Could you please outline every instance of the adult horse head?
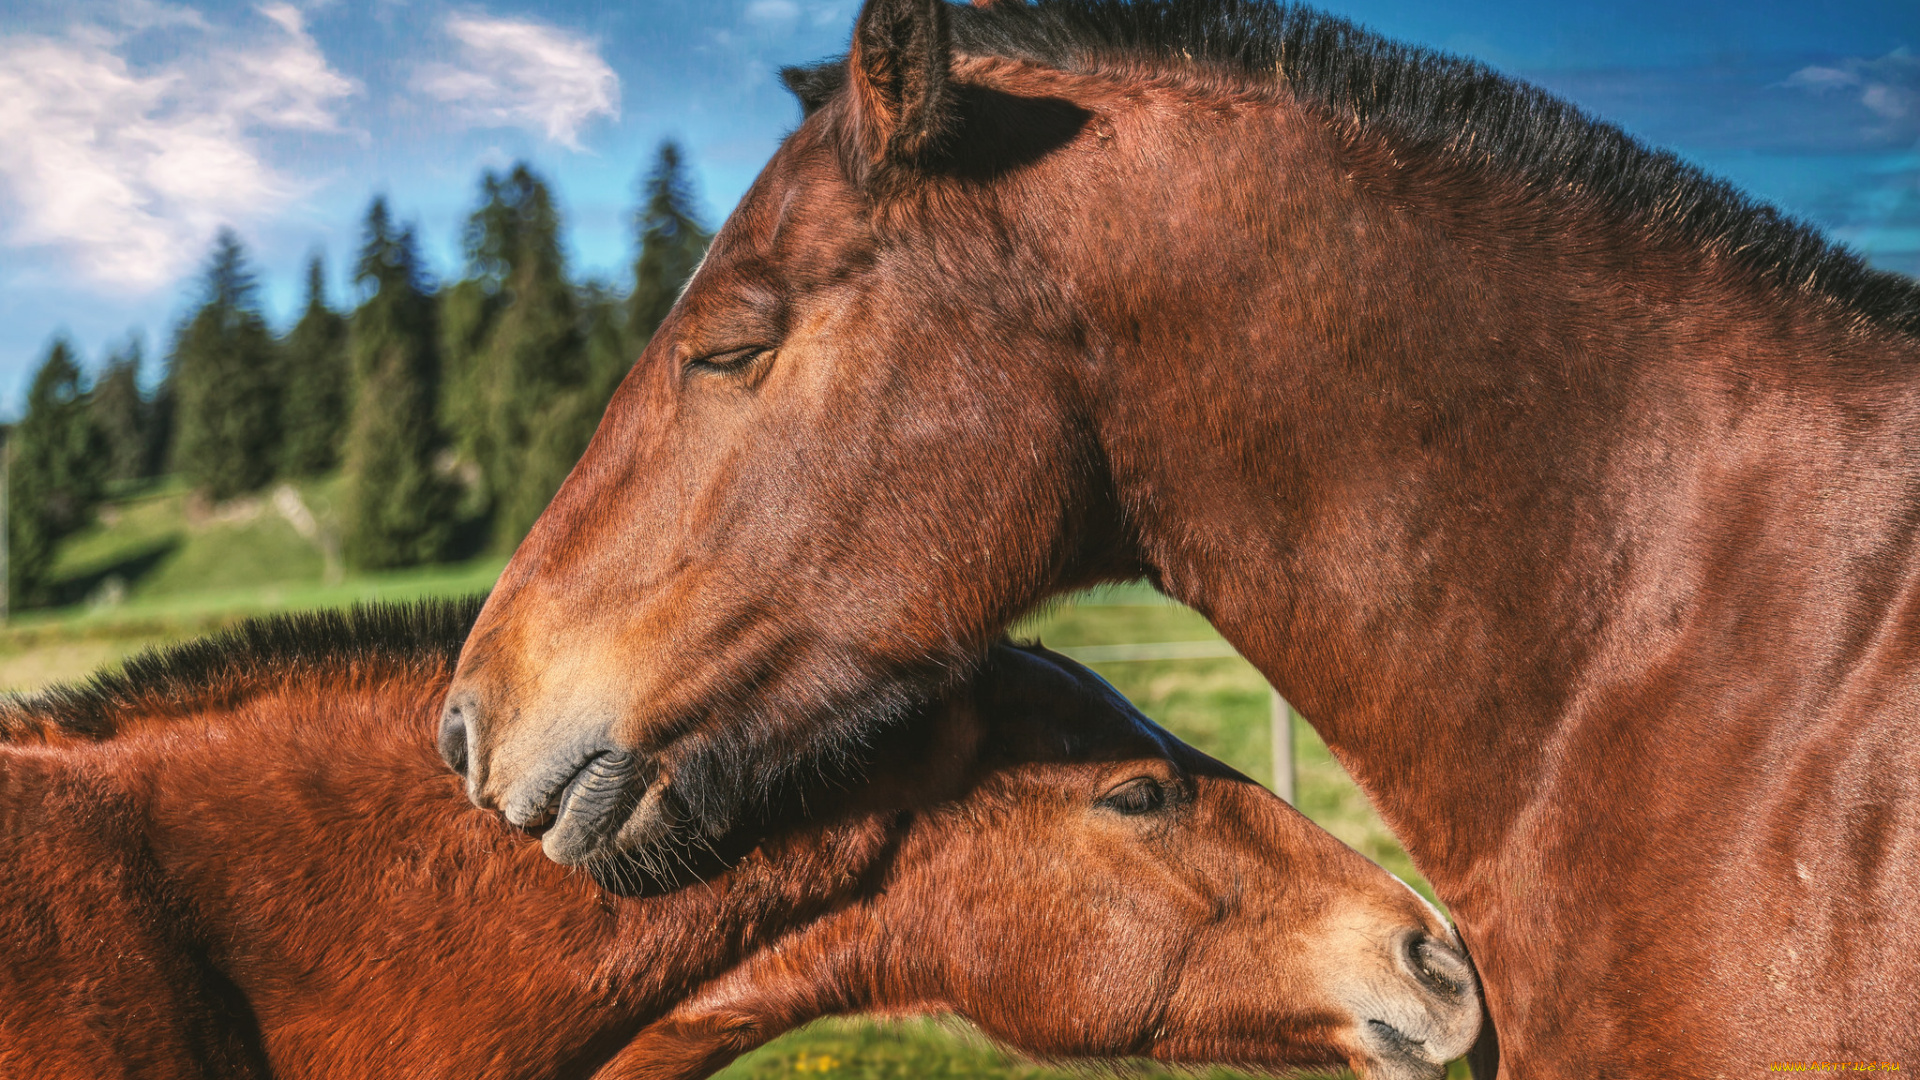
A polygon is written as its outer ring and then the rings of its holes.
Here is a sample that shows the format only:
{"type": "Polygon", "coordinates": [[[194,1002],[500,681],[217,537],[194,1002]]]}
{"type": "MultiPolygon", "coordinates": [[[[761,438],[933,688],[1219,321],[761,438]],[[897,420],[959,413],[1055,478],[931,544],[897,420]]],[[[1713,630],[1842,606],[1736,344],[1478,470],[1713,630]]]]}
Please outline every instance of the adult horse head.
{"type": "Polygon", "coordinates": [[[1261,788],[1152,725],[1092,673],[1040,648],[995,647],[977,676],[716,845],[727,857],[665,877],[633,864],[600,862],[590,877],[552,864],[534,841],[468,805],[431,745],[454,656],[476,605],[432,605],[274,618],[138,660],[87,685],[0,706],[0,1075],[48,1079],[381,1076],[696,1080],[747,1050],[819,1016],[860,1012],[961,1014],[1004,1042],[1047,1057],[1130,1057],[1275,1068],[1350,1066],[1377,1080],[1436,1080],[1474,1038],[1481,1018],[1474,977],[1445,921],[1411,890],[1261,788]]]}
{"type": "Polygon", "coordinates": [[[562,861],[720,831],[802,762],[831,758],[973,663],[1003,624],[1055,592],[1108,578],[1143,577],[1206,615],[1316,726],[1458,918],[1482,976],[1503,1062],[1529,1076],[1749,1072],[1772,1061],[1919,1056],[1920,958],[1897,943],[1920,932],[1920,889],[1896,871],[1920,845],[1920,308],[1920,291],[1676,159],[1481,66],[1387,43],[1337,19],[1253,0],[1059,0],[963,9],[928,0],[871,0],[846,60],[793,78],[811,113],[770,162],[613,402],[590,450],[507,569],[465,651],[443,731],[448,759],[467,764],[471,796],[529,825],[557,811],[547,850],[562,861]],[[1864,980],[1906,990],[1862,997],[1844,989],[1864,980]]]}
{"type": "Polygon", "coordinates": [[[976,662],[985,643],[1018,614],[1059,589],[1137,574],[1088,406],[1101,373],[1087,359],[1092,328],[1074,283],[1039,261],[1034,239],[1070,214],[1061,168],[1095,164],[1104,135],[1088,129],[1088,110],[1052,93],[1055,80],[985,57],[953,69],[944,3],[872,3],[856,32],[847,87],[827,92],[838,68],[794,77],[812,110],[718,235],[687,291],[615,397],[591,449],[499,582],[465,656],[446,731],[448,758],[468,769],[473,797],[525,825],[558,813],[545,837],[555,860],[581,861],[608,843],[630,849],[678,823],[712,835],[783,768],[856,740],[976,662]]]}

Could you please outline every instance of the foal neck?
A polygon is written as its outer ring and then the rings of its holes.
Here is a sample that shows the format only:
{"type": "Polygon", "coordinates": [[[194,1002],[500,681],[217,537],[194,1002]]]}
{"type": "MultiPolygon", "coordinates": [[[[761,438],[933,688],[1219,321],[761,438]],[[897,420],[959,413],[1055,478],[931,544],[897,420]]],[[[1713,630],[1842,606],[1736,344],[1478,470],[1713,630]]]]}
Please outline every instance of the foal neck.
{"type": "Polygon", "coordinates": [[[434,731],[448,675],[444,667],[331,689],[323,672],[168,725],[140,725],[115,740],[62,750],[75,761],[109,759],[142,801],[155,859],[204,922],[208,958],[250,1003],[277,1075],[371,1075],[402,1059],[424,1075],[588,1075],[673,1004],[787,932],[844,903],[889,849],[890,816],[855,812],[793,824],[718,874],[657,895],[618,897],[544,857],[537,842],[469,804],[434,749],[434,731]]]}

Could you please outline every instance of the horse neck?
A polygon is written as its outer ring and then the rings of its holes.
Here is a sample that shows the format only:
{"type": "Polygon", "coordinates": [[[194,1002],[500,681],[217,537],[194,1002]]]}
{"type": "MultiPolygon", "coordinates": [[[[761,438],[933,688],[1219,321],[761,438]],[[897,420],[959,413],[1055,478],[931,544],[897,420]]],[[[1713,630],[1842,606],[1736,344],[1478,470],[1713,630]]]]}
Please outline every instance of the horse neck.
{"type": "MultiPolygon", "coordinates": [[[[1105,113],[1111,155],[1056,189],[1095,216],[1061,205],[1046,216],[1069,225],[1050,253],[1104,335],[1090,396],[1116,489],[1144,564],[1166,592],[1203,612],[1313,723],[1443,892],[1470,875],[1474,853],[1492,853],[1528,802],[1567,780],[1564,767],[1633,769],[1633,754],[1577,760],[1567,746],[1613,723],[1647,737],[1777,676],[1782,648],[1821,674],[1782,689],[1806,696],[1843,680],[1913,599],[1892,584],[1912,579],[1920,408],[1913,341],[1853,324],[1828,305],[1745,281],[1728,262],[1525,196],[1489,173],[1447,168],[1345,140],[1295,103],[1207,111],[1189,130],[1153,131],[1174,108],[1105,113]],[[1849,492],[1845,523],[1818,512],[1820,498],[1849,492]],[[1678,670],[1682,650],[1714,658],[1712,671],[1678,670]],[[1847,639],[1831,633],[1835,617],[1860,630],[1847,639]]],[[[1713,733],[1730,745],[1751,737],[1756,714],[1713,733]]]]}
{"type": "Polygon", "coordinates": [[[943,947],[949,930],[927,914],[950,910],[953,903],[913,870],[932,861],[931,851],[941,844],[941,826],[920,814],[906,831],[887,834],[900,848],[886,868],[887,886],[811,921],[705,985],[641,1031],[598,1075],[602,1080],[689,1080],[710,1075],[736,1058],[795,1028],[822,1017],[866,1012],[906,1016],[952,1010],[948,977],[952,961],[943,947]]]}

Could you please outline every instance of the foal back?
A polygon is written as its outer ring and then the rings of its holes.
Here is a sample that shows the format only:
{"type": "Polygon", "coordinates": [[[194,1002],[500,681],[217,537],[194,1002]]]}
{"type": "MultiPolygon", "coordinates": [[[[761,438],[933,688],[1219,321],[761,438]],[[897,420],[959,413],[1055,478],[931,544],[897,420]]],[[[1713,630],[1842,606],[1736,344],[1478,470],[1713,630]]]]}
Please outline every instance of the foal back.
{"type": "MultiPolygon", "coordinates": [[[[326,671],[335,700],[362,698],[361,707],[410,707],[430,716],[457,643],[471,624],[477,601],[252,621],[218,636],[135,657],[121,670],[36,695],[0,699],[0,1077],[250,1078],[271,1076],[261,1025],[248,995],[222,969],[221,938],[202,898],[178,874],[177,859],[189,847],[232,865],[259,857],[258,845],[233,843],[250,831],[223,816],[260,816],[274,804],[252,775],[216,779],[192,766],[224,758],[272,760],[276,755],[244,752],[247,742],[284,725],[224,727],[218,717],[230,709],[285,706],[284,697],[261,688],[302,683],[301,672],[326,671]],[[237,740],[241,753],[194,754],[195,742],[237,740]],[[413,687],[409,701],[390,700],[394,687],[413,687]],[[170,817],[198,824],[183,830],[165,827],[170,817]],[[189,762],[184,769],[167,767],[176,756],[189,762]]],[[[304,705],[285,713],[289,720],[325,710],[310,692],[304,705]]],[[[248,923],[260,910],[253,905],[238,916],[248,923]]]]}

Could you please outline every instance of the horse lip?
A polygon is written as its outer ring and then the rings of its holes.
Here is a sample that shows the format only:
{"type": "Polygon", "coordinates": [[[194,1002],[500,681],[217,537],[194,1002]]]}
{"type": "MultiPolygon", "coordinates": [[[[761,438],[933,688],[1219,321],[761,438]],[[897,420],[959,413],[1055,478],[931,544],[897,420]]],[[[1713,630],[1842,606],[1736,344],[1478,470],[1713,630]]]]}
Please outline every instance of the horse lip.
{"type": "Polygon", "coordinates": [[[512,794],[502,801],[501,812],[511,825],[528,832],[537,832],[552,822],[563,794],[577,779],[586,766],[597,754],[588,753],[569,767],[549,776],[544,786],[524,794],[512,794]]]}
{"type": "Polygon", "coordinates": [[[570,865],[585,861],[606,841],[634,803],[633,783],[640,775],[638,757],[626,751],[605,750],[590,756],[554,794],[550,803],[552,818],[541,837],[544,851],[555,862],[570,865]]]}
{"type": "Polygon", "coordinates": [[[1367,1027],[1370,1033],[1387,1044],[1390,1049],[1402,1054],[1413,1053],[1415,1047],[1424,1049],[1426,1040],[1412,1038],[1388,1022],[1376,1019],[1367,1020],[1367,1027]]]}
{"type": "Polygon", "coordinates": [[[614,847],[624,851],[636,851],[652,845],[671,832],[678,821],[668,801],[668,783],[664,776],[657,775],[648,784],[640,797],[612,837],[611,842],[614,847]]]}
{"type": "Polygon", "coordinates": [[[1356,1071],[1369,1080],[1440,1080],[1445,1076],[1446,1063],[1435,1055],[1425,1039],[1414,1038],[1390,1023],[1379,1019],[1369,1019],[1363,1026],[1366,1049],[1364,1058],[1354,1063],[1356,1071]]]}
{"type": "Polygon", "coordinates": [[[551,796],[547,804],[545,815],[546,819],[546,827],[551,827],[551,823],[558,821],[568,807],[570,801],[586,774],[588,765],[593,759],[589,758],[588,762],[583,762],[568,781],[551,796]]]}

